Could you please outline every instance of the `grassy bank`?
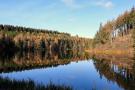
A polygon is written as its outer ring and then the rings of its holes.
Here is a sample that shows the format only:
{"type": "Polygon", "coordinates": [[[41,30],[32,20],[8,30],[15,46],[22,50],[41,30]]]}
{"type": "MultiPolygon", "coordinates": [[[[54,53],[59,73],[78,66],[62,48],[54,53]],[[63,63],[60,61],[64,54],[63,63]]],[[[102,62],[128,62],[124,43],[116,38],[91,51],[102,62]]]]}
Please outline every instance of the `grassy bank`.
{"type": "Polygon", "coordinates": [[[118,56],[122,56],[133,57],[133,49],[124,50],[116,49],[118,50],[114,49],[115,50],[111,49],[106,50],[102,49],[103,50],[97,49],[93,49],[85,51],[93,55],[107,55],[111,56],[109,55],[113,56],[111,55],[118,56]]]}

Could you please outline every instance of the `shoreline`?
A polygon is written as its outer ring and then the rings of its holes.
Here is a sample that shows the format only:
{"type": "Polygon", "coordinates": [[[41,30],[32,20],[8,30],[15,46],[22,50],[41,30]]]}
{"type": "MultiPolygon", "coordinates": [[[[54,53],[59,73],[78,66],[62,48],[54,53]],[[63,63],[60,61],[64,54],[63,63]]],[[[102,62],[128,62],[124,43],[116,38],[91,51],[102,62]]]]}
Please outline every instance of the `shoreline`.
{"type": "Polygon", "coordinates": [[[124,50],[116,49],[118,50],[114,49],[115,50],[111,49],[106,49],[108,50],[101,49],[103,50],[99,49],[89,49],[91,50],[86,50],[86,52],[92,55],[97,55],[95,56],[100,55],[114,56],[118,57],[121,56],[132,58],[134,57],[133,49],[129,49],[127,50],[128,49],[124,50]]]}

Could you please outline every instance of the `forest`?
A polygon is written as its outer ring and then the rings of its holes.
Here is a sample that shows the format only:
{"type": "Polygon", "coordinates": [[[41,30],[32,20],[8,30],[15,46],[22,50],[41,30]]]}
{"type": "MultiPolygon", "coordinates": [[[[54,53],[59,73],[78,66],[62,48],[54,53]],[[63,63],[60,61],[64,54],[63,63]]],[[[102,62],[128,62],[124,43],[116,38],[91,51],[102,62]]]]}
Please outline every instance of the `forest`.
{"type": "MultiPolygon", "coordinates": [[[[134,7],[130,10],[126,11],[115,19],[108,21],[104,24],[101,23],[99,29],[95,35],[96,36],[92,39],[78,37],[78,35],[74,36],[72,36],[68,33],[66,33],[55,31],[44,29],[38,29],[23,27],[19,26],[5,25],[0,24],[0,53],[4,51],[5,52],[7,53],[19,51],[31,52],[38,51],[55,52],[64,53],[68,51],[79,52],[83,52],[87,50],[91,50],[93,48],[97,48],[106,44],[109,43],[109,44],[114,42],[117,38],[121,37],[126,38],[123,36],[130,35],[132,36],[130,37],[126,37],[133,39],[131,44],[134,43],[131,47],[135,47],[135,9],[134,7]]],[[[131,43],[129,42],[124,42],[127,43],[131,43]]],[[[116,47],[118,46],[120,45],[116,45],[116,47]]]]}
{"type": "Polygon", "coordinates": [[[92,44],[92,40],[76,36],[71,36],[70,34],[66,33],[61,33],[57,31],[45,30],[41,29],[37,29],[22,27],[18,26],[6,25],[2,25],[1,23],[0,28],[0,53],[4,52],[3,51],[7,53],[10,52],[8,53],[19,51],[32,52],[37,51],[54,52],[62,52],[73,51],[75,52],[84,51],[90,48],[92,44]]]}
{"type": "Polygon", "coordinates": [[[134,35],[135,27],[135,9],[134,7],[130,10],[126,11],[122,14],[117,17],[117,18],[110,21],[109,21],[103,25],[102,23],[101,23],[98,31],[95,36],[93,40],[93,47],[98,47],[99,45],[103,45],[111,41],[112,42],[119,37],[121,37],[131,34],[133,38],[134,37],[135,39],[135,33],[134,35]]]}

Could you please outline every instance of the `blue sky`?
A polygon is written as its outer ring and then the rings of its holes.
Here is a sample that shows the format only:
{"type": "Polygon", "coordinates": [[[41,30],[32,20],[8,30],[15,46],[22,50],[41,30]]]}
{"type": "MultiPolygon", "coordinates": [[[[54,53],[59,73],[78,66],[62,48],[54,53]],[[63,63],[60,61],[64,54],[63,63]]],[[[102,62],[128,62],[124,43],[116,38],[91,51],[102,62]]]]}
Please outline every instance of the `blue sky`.
{"type": "Polygon", "coordinates": [[[72,34],[70,35],[78,35],[84,37],[93,37],[97,31],[101,22],[105,23],[107,20],[111,20],[115,18],[119,15],[126,10],[128,10],[134,6],[135,4],[135,0],[0,0],[0,24],[6,24],[23,26],[37,28],[47,29],[52,30],[56,30],[62,32],[67,32],[72,34]]]}

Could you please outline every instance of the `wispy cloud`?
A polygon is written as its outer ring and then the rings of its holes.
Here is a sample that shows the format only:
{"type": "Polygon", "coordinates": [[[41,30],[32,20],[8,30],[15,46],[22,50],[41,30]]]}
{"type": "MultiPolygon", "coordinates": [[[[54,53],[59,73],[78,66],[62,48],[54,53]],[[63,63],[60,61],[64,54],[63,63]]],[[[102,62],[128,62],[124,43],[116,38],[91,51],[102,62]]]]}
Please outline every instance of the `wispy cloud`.
{"type": "Polygon", "coordinates": [[[72,16],[73,17],[69,17],[68,20],[69,22],[73,22],[76,21],[76,18],[72,16]]]}
{"type": "Polygon", "coordinates": [[[74,6],[75,2],[75,0],[60,0],[63,2],[67,5],[70,6],[74,6]]]}
{"type": "Polygon", "coordinates": [[[76,2],[78,1],[76,0],[61,0],[65,5],[73,9],[76,9],[84,7],[76,2]]]}
{"type": "Polygon", "coordinates": [[[98,6],[103,7],[109,9],[113,7],[114,7],[114,3],[112,1],[108,0],[99,0],[95,2],[95,5],[98,6]]]}
{"type": "Polygon", "coordinates": [[[78,9],[82,8],[89,7],[94,4],[94,5],[100,7],[98,6],[109,9],[114,7],[114,3],[110,0],[84,0],[80,2],[79,0],[59,0],[62,2],[68,7],[72,8],[73,9],[78,9]]]}

